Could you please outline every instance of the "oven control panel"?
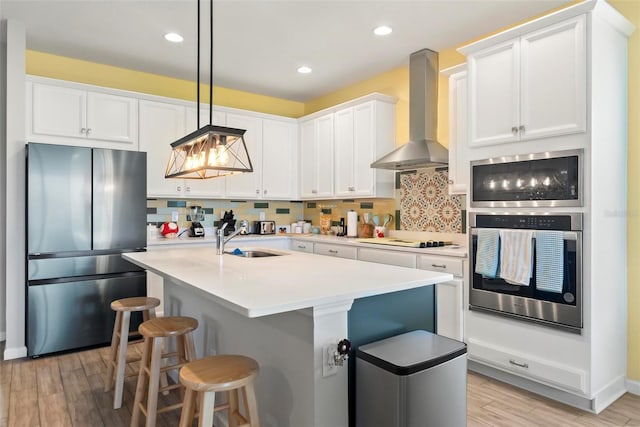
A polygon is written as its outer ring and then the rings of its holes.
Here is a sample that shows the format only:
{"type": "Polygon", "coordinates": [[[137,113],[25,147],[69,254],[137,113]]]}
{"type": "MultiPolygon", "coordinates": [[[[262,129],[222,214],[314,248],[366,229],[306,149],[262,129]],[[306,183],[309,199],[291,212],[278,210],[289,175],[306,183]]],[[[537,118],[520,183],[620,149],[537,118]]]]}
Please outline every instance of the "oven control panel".
{"type": "Polygon", "coordinates": [[[475,217],[475,228],[482,228],[520,229],[549,230],[556,230],[565,231],[581,229],[581,223],[576,227],[576,220],[575,216],[580,214],[566,215],[487,215],[477,214],[475,217]]]}

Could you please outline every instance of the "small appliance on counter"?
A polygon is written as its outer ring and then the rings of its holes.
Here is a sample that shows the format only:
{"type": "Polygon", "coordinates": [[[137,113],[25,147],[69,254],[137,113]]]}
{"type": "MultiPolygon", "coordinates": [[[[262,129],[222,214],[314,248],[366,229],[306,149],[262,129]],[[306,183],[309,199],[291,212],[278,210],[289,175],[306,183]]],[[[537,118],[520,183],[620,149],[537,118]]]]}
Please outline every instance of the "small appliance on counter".
{"type": "Polygon", "coordinates": [[[276,228],[275,221],[268,221],[263,220],[259,221],[254,221],[254,233],[262,235],[275,234],[276,228]]]}
{"type": "Polygon", "coordinates": [[[228,211],[230,212],[225,211],[218,227],[222,227],[226,222],[227,226],[224,229],[224,235],[227,236],[234,232],[235,230],[235,225],[236,221],[234,218],[233,210],[228,211]]]}
{"type": "Polygon", "coordinates": [[[247,235],[252,233],[251,227],[249,221],[247,220],[240,220],[240,226],[241,230],[240,234],[243,235],[247,235]]]}
{"type": "Polygon", "coordinates": [[[204,212],[200,206],[191,206],[191,212],[190,217],[192,222],[189,231],[189,237],[204,237],[205,234],[204,229],[200,221],[204,221],[204,212]]]}

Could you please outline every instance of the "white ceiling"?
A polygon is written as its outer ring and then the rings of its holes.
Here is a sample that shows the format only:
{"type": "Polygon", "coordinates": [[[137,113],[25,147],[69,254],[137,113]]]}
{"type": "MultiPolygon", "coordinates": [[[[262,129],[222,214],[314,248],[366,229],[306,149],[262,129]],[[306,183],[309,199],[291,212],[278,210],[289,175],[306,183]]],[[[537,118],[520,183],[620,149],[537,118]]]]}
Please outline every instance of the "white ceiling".
{"type": "MultiPolygon", "coordinates": [[[[409,54],[423,48],[441,51],[566,3],[568,0],[421,0],[408,1],[387,0],[214,0],[214,85],[299,101],[306,101],[408,63],[409,54]],[[393,27],[393,34],[384,38],[374,36],[371,30],[380,23],[393,27]],[[310,66],[314,71],[307,75],[298,74],[295,69],[302,64],[310,66]]],[[[0,18],[18,20],[25,24],[29,49],[180,78],[196,80],[196,0],[0,0],[0,18]],[[163,34],[173,30],[184,35],[186,41],[177,45],[164,41],[163,34]]],[[[209,0],[202,0],[202,80],[208,82],[209,40],[209,0]]]]}

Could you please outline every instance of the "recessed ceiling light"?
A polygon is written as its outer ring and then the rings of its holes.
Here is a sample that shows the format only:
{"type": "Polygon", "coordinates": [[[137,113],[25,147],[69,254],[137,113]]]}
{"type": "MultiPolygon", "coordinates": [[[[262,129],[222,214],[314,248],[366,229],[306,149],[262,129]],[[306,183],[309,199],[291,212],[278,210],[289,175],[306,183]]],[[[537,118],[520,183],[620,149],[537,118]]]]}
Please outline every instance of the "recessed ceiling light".
{"type": "Polygon", "coordinates": [[[306,66],[302,66],[298,68],[297,71],[302,74],[307,74],[312,72],[312,70],[310,67],[306,66]]]}
{"type": "Polygon", "coordinates": [[[185,39],[179,34],[171,32],[164,35],[164,38],[168,41],[176,43],[179,43],[183,41],[185,39]]]}
{"type": "Polygon", "coordinates": [[[375,28],[374,28],[373,32],[375,35],[382,36],[390,34],[393,32],[392,28],[387,26],[382,25],[384,26],[379,26],[375,28]]]}

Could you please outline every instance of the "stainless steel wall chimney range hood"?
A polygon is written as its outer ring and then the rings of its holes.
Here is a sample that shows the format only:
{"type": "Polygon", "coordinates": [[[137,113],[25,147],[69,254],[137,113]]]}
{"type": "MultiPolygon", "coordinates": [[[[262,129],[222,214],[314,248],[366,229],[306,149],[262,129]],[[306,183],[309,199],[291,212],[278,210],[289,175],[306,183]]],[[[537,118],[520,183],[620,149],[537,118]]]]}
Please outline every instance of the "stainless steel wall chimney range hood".
{"type": "Polygon", "coordinates": [[[410,141],[371,163],[371,168],[396,170],[404,170],[435,166],[448,165],[448,150],[437,141],[437,106],[438,84],[438,53],[427,49],[423,49],[410,55],[410,94],[409,119],[410,141]]]}

